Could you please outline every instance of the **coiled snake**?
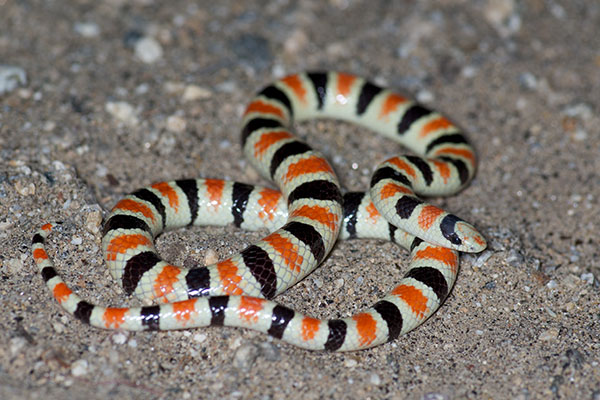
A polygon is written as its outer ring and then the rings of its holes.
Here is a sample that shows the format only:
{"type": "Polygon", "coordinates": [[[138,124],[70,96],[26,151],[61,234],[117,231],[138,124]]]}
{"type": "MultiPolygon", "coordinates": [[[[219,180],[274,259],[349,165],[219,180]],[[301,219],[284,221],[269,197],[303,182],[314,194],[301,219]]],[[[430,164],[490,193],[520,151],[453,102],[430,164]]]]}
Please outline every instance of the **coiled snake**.
{"type": "Polygon", "coordinates": [[[136,308],[108,308],[90,304],[73,293],[58,275],[45,249],[45,240],[55,224],[45,224],[33,237],[33,255],[43,278],[53,295],[65,310],[81,320],[99,328],[133,330],[164,330],[219,325],[252,328],[306,349],[341,351],[364,349],[392,340],[418,326],[437,310],[453,286],[458,268],[458,251],[479,252],[486,247],[485,239],[470,225],[459,218],[421,200],[415,195],[434,196],[452,194],[462,189],[475,173],[475,152],[458,128],[443,116],[388,90],[350,74],[329,72],[290,75],[264,88],[249,104],[243,117],[242,143],[245,156],[261,174],[275,183],[279,190],[214,179],[184,180],[157,183],[132,193],[117,203],[104,224],[102,246],[110,272],[128,294],[163,304],[136,308]],[[368,309],[349,318],[321,320],[306,316],[270,300],[314,270],[331,250],[338,236],[342,238],[377,238],[390,240],[410,250],[410,269],[385,297],[368,309]],[[390,158],[380,165],[373,174],[369,193],[341,193],[337,177],[324,157],[290,133],[291,121],[323,117],[340,119],[358,124],[399,142],[417,154],[390,158]],[[209,266],[189,269],[171,265],[159,257],[154,246],[154,238],[163,231],[189,225],[223,225],[232,223],[244,229],[268,229],[274,232],[228,259],[209,266]]]}

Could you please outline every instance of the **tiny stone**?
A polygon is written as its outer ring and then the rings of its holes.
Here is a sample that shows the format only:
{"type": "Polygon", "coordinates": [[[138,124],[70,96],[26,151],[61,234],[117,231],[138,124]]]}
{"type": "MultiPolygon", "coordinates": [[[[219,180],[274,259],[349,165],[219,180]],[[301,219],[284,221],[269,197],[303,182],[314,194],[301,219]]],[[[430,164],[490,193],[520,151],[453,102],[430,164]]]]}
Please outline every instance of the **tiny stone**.
{"type": "Polygon", "coordinates": [[[554,328],[551,328],[547,330],[540,333],[538,340],[543,341],[553,341],[557,338],[559,333],[558,329],[554,328]]]}
{"type": "Polygon", "coordinates": [[[570,274],[563,279],[563,281],[564,285],[568,288],[573,289],[580,285],[580,279],[574,275],[570,274]]]}
{"type": "Polygon", "coordinates": [[[71,365],[71,372],[73,376],[78,377],[87,374],[88,370],[88,362],[85,360],[81,359],[76,361],[71,365]]]}
{"type": "Polygon", "coordinates": [[[28,99],[32,96],[32,92],[31,89],[27,88],[21,88],[23,89],[19,89],[17,92],[20,98],[24,99],[28,99]]]}
{"type": "Polygon", "coordinates": [[[345,366],[349,368],[355,367],[358,363],[357,362],[354,358],[349,358],[344,361],[344,366],[345,366]]]}
{"type": "Polygon", "coordinates": [[[137,341],[135,339],[131,339],[128,343],[128,346],[132,348],[137,348],[137,341]]]}
{"type": "Polygon", "coordinates": [[[204,342],[207,338],[208,337],[204,334],[198,333],[193,336],[193,340],[198,343],[200,343],[204,342]]]}
{"type": "Polygon", "coordinates": [[[581,274],[580,279],[586,283],[590,285],[593,285],[595,278],[593,274],[594,273],[583,273],[585,274],[581,274]]]}
{"type": "Polygon", "coordinates": [[[13,357],[21,352],[21,351],[25,346],[27,343],[26,339],[22,337],[15,337],[10,340],[10,352],[13,357]]]}
{"type": "Polygon", "coordinates": [[[189,85],[185,87],[183,92],[182,99],[184,102],[193,101],[201,99],[206,99],[211,97],[212,93],[209,89],[205,88],[195,85],[189,85]]]}
{"type": "Polygon", "coordinates": [[[85,228],[90,232],[95,234],[99,232],[102,221],[102,214],[99,210],[95,210],[87,214],[86,219],[85,228]]]}
{"type": "Polygon", "coordinates": [[[134,126],[138,124],[138,119],[136,115],[136,112],[133,106],[126,102],[121,101],[117,102],[107,102],[104,109],[116,119],[130,126],[134,126]]]}
{"type": "Polygon", "coordinates": [[[204,259],[204,265],[208,265],[215,264],[217,261],[218,263],[218,257],[216,252],[212,249],[208,249],[205,254],[204,259]]]}
{"type": "Polygon", "coordinates": [[[95,37],[99,35],[100,31],[100,30],[97,24],[89,22],[81,23],[82,22],[78,22],[74,24],[74,31],[84,37],[89,38],[95,37]]]}
{"type": "Polygon", "coordinates": [[[270,342],[264,342],[259,345],[261,355],[265,360],[270,361],[276,361],[280,360],[281,357],[279,348],[274,344],[270,342]]]}
{"type": "Polygon", "coordinates": [[[71,241],[71,244],[76,245],[81,245],[83,241],[81,237],[73,237],[71,241]]]}
{"type": "Polygon", "coordinates": [[[64,330],[65,326],[63,324],[58,322],[54,322],[52,325],[56,333],[60,334],[64,332],[64,330]]]}
{"type": "Polygon", "coordinates": [[[111,338],[113,342],[113,343],[121,345],[127,342],[127,335],[122,332],[118,332],[118,333],[113,334],[111,338]]]}
{"type": "Polygon", "coordinates": [[[291,55],[295,55],[299,53],[309,42],[308,38],[304,31],[296,29],[291,34],[284,42],[284,52],[291,55]]]}
{"type": "Polygon", "coordinates": [[[135,54],[142,62],[147,63],[153,63],[159,60],[163,56],[163,51],[161,45],[154,39],[150,37],[143,37],[135,43],[134,50],[135,54]]]}
{"type": "Polygon", "coordinates": [[[25,85],[27,82],[26,72],[22,68],[13,66],[5,65],[0,65],[0,95],[7,93],[14,90],[18,85],[25,85]]]}
{"type": "Polygon", "coordinates": [[[22,182],[23,181],[16,181],[15,184],[15,189],[17,193],[23,196],[27,196],[35,194],[35,185],[31,182],[27,184],[22,182]]]}
{"type": "Polygon", "coordinates": [[[149,92],[150,88],[148,84],[146,83],[142,83],[135,88],[134,92],[138,95],[143,95],[149,92]]]}
{"type": "Polygon", "coordinates": [[[17,258],[12,258],[8,260],[7,260],[4,265],[6,268],[6,272],[7,272],[12,275],[12,274],[16,274],[22,271],[24,266],[23,261],[17,258]]]}
{"type": "Polygon", "coordinates": [[[570,117],[576,117],[580,118],[585,121],[586,121],[592,118],[593,114],[592,108],[588,104],[584,103],[579,103],[568,107],[562,112],[566,115],[570,117]]]}
{"type": "Polygon", "coordinates": [[[48,121],[46,122],[45,122],[42,128],[44,131],[49,132],[53,131],[56,127],[56,123],[53,121],[48,121]]]}
{"type": "Polygon", "coordinates": [[[338,290],[342,288],[344,284],[345,283],[343,278],[339,278],[334,281],[334,288],[338,290]]]}
{"type": "Polygon", "coordinates": [[[187,124],[186,120],[183,118],[179,116],[175,115],[172,115],[167,118],[166,125],[167,130],[168,130],[175,133],[180,133],[184,131],[185,131],[187,124]]]}
{"type": "Polygon", "coordinates": [[[259,349],[254,345],[249,343],[245,343],[238,348],[235,352],[233,359],[233,366],[238,369],[247,371],[251,368],[259,354],[259,349]]]}
{"type": "Polygon", "coordinates": [[[432,92],[428,90],[422,90],[417,93],[416,97],[419,102],[424,103],[430,103],[434,100],[434,96],[432,92]]]}
{"type": "Polygon", "coordinates": [[[184,84],[179,82],[168,81],[164,83],[163,88],[167,93],[171,94],[175,94],[180,93],[185,90],[185,86],[184,84]]]}
{"type": "Polygon", "coordinates": [[[489,290],[497,288],[496,287],[496,282],[494,281],[488,281],[484,286],[485,289],[489,289],[489,290]]]}
{"type": "Polygon", "coordinates": [[[381,384],[381,380],[378,374],[374,373],[372,373],[369,379],[370,383],[377,386],[381,384]]]}
{"type": "Polygon", "coordinates": [[[524,88],[532,90],[536,88],[537,86],[537,79],[532,73],[526,72],[522,73],[519,77],[519,82],[524,88]]]}
{"type": "Polygon", "coordinates": [[[556,281],[555,280],[551,280],[547,282],[546,286],[550,289],[554,289],[558,286],[556,281]]]}
{"type": "Polygon", "coordinates": [[[573,139],[578,142],[582,142],[587,140],[589,136],[587,132],[585,130],[581,129],[577,129],[573,135],[573,139]]]}

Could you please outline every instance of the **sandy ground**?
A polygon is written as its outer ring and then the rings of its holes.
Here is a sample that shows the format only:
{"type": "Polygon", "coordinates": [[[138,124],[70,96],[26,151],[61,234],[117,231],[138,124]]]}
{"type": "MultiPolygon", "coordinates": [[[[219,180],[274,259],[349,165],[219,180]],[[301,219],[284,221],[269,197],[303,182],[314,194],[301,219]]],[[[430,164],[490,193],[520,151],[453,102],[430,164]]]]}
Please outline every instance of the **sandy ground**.
{"type": "MultiPolygon", "coordinates": [[[[130,399],[297,399],[600,399],[600,260],[598,235],[600,187],[600,3],[582,0],[403,1],[184,1],[124,0],[32,1],[0,0],[0,62],[26,74],[0,78],[0,183],[0,345],[0,398],[5,399],[130,399]],[[62,220],[65,226],[49,240],[60,274],[87,300],[102,304],[138,304],[122,294],[101,263],[99,223],[102,216],[124,193],[159,180],[187,177],[219,177],[264,184],[242,158],[238,139],[240,115],[252,93],[279,76],[308,69],[335,69],[355,73],[400,90],[449,115],[462,126],[477,149],[480,163],[476,179],[459,196],[435,201],[473,223],[488,237],[490,248],[482,254],[463,256],[458,282],[444,306],[424,325],[393,342],[370,350],[346,354],[307,352],[255,332],[226,328],[157,333],[106,332],[85,326],[63,312],[43,285],[30,256],[31,235],[46,220],[62,220]]],[[[385,242],[341,242],[318,270],[278,300],[314,317],[346,316],[373,302],[390,288],[406,261],[405,252],[385,242]]],[[[374,164],[396,151],[396,146],[345,123],[325,121],[299,124],[298,133],[329,156],[346,189],[364,190],[374,164]]],[[[203,262],[209,248],[224,258],[261,236],[227,228],[193,228],[163,235],[159,241],[160,253],[174,263],[203,262]]]]}

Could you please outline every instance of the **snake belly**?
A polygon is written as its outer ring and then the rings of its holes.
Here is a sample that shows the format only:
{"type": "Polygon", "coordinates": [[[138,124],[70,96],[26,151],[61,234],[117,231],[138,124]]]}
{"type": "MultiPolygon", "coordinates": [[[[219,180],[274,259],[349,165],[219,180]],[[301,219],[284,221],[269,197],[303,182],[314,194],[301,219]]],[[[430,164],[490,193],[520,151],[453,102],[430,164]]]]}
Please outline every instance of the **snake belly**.
{"type": "Polygon", "coordinates": [[[471,179],[475,170],[474,151],[458,128],[443,116],[391,91],[349,74],[329,72],[290,75],[266,87],[249,103],[242,120],[242,143],[245,156],[262,175],[275,183],[279,190],[214,179],[184,180],[157,183],[132,193],[117,203],[104,224],[102,245],[106,262],[112,275],[129,295],[163,304],[144,307],[121,308],[96,306],[80,299],[59,277],[45,249],[45,241],[55,224],[45,224],[33,238],[33,255],[45,282],[64,309],[86,323],[105,329],[146,330],[183,329],[204,326],[239,326],[261,331],[300,347],[317,350],[346,351],[367,348],[392,340],[418,326],[437,310],[453,286],[458,268],[458,251],[478,252],[486,247],[485,239],[472,226],[461,219],[419,199],[417,195],[434,196],[451,194],[461,190],[471,179]],[[409,270],[385,297],[370,308],[349,318],[322,320],[306,316],[270,300],[314,270],[328,254],[340,234],[343,239],[364,237],[391,240],[410,250],[409,270]],[[292,122],[315,118],[334,118],[356,123],[399,142],[417,154],[390,158],[380,165],[372,175],[370,192],[341,194],[337,177],[324,157],[294,136],[290,129],[292,122]],[[190,225],[218,225],[233,224],[244,229],[269,229],[272,233],[228,259],[212,265],[188,269],[173,265],[161,259],[154,246],[154,238],[163,231],[190,225]]]}

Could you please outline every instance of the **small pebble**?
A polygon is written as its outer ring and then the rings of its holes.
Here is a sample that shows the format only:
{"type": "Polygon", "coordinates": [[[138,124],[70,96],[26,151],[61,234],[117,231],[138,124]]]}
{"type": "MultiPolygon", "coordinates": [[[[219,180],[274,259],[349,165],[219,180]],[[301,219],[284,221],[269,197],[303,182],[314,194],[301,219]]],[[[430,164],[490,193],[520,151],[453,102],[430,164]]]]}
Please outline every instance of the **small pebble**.
{"type": "Polygon", "coordinates": [[[551,280],[547,282],[546,286],[550,289],[554,289],[558,286],[556,281],[555,280],[551,280]]]}
{"type": "Polygon", "coordinates": [[[377,386],[381,384],[381,380],[378,374],[377,373],[373,373],[370,375],[369,382],[372,384],[377,386]]]}
{"type": "Polygon", "coordinates": [[[349,358],[344,361],[344,366],[351,368],[355,367],[358,363],[357,362],[354,358],[349,358]]]}
{"type": "Polygon", "coordinates": [[[74,24],[74,31],[84,37],[89,38],[96,37],[100,34],[100,30],[98,25],[94,23],[88,22],[78,22],[74,24]]]}
{"type": "Polygon", "coordinates": [[[87,374],[88,370],[88,362],[85,360],[81,359],[72,363],[71,368],[71,372],[73,376],[78,377],[82,376],[87,374]]]}
{"type": "Polygon", "coordinates": [[[130,126],[134,126],[138,124],[138,119],[134,107],[130,104],[126,102],[122,101],[116,102],[107,102],[104,109],[116,119],[130,126]]]}
{"type": "Polygon", "coordinates": [[[180,133],[185,131],[187,124],[186,120],[183,118],[179,116],[175,115],[172,115],[167,118],[166,125],[167,130],[168,130],[175,133],[180,133]]]}
{"type": "Polygon", "coordinates": [[[51,324],[56,333],[60,334],[64,332],[65,325],[59,322],[55,322],[51,324]]]}
{"type": "Polygon", "coordinates": [[[90,232],[95,234],[99,232],[102,221],[102,213],[98,210],[94,210],[86,215],[86,217],[85,228],[90,232]]]}
{"type": "Polygon", "coordinates": [[[585,274],[581,274],[580,279],[586,283],[590,285],[593,285],[595,278],[593,273],[583,273],[585,274]]]}
{"type": "Polygon", "coordinates": [[[163,56],[163,51],[161,45],[154,39],[150,37],[143,37],[135,43],[134,48],[135,55],[143,62],[148,64],[153,63],[159,60],[163,56]]]}
{"type": "Polygon", "coordinates": [[[428,90],[422,90],[417,93],[416,97],[419,102],[424,103],[430,103],[434,100],[434,96],[432,92],[428,90]]]}
{"type": "Polygon", "coordinates": [[[118,333],[113,334],[111,338],[112,342],[116,344],[122,345],[122,344],[126,343],[127,339],[127,335],[125,333],[121,332],[116,332],[118,333]]]}
{"type": "Polygon", "coordinates": [[[27,78],[25,70],[19,67],[6,65],[0,65],[0,95],[7,93],[14,90],[19,85],[25,85],[27,82],[27,78]]]}
{"type": "Polygon", "coordinates": [[[14,185],[16,192],[22,196],[27,196],[35,194],[35,185],[32,183],[25,183],[21,181],[16,181],[14,185]]]}
{"type": "Polygon", "coordinates": [[[23,261],[17,258],[11,258],[4,263],[4,267],[6,268],[6,272],[12,275],[13,274],[17,274],[23,271],[24,266],[23,261]]]}
{"type": "Polygon", "coordinates": [[[554,328],[551,328],[542,332],[541,332],[538,338],[541,341],[553,341],[557,338],[559,333],[558,329],[554,328]]]}
{"type": "Polygon", "coordinates": [[[259,345],[260,353],[263,358],[268,361],[276,361],[280,360],[281,357],[279,348],[273,343],[271,342],[265,342],[260,344],[259,345]]]}
{"type": "Polygon", "coordinates": [[[216,252],[212,249],[208,249],[205,254],[204,259],[204,265],[210,265],[215,263],[218,262],[218,257],[216,252]]]}
{"type": "Polygon", "coordinates": [[[296,55],[309,44],[309,39],[305,32],[296,28],[291,34],[285,41],[283,46],[284,52],[290,55],[296,55]]]}
{"type": "Polygon", "coordinates": [[[81,245],[83,241],[81,237],[73,237],[71,240],[71,244],[76,245],[81,245]]]}
{"type": "Polygon", "coordinates": [[[232,363],[235,368],[246,371],[249,370],[254,363],[259,353],[259,349],[253,344],[249,343],[245,343],[238,348],[235,352],[232,363]]]}
{"type": "Polygon", "coordinates": [[[198,343],[200,343],[204,342],[207,338],[206,334],[198,333],[193,336],[193,340],[198,343]]]}
{"type": "Polygon", "coordinates": [[[195,85],[189,85],[185,87],[183,92],[182,99],[184,102],[193,101],[197,100],[210,98],[212,96],[212,92],[208,89],[195,85]]]}
{"type": "Polygon", "coordinates": [[[18,336],[20,337],[13,337],[10,341],[10,352],[13,357],[20,353],[27,343],[26,339],[22,337],[18,336]]]}
{"type": "Polygon", "coordinates": [[[527,89],[532,90],[536,88],[538,83],[536,78],[533,74],[529,72],[526,72],[519,75],[519,82],[523,87],[527,89]]]}

